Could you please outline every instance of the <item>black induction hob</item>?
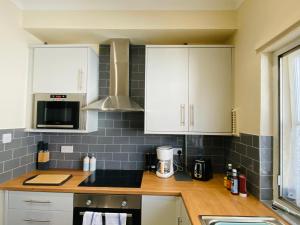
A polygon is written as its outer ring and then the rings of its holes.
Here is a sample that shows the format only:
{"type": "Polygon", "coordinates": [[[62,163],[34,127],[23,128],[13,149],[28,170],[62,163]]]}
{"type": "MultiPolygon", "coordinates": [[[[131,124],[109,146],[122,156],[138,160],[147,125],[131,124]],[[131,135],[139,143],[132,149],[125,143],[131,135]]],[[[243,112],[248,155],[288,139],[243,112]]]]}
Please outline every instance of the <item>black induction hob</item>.
{"type": "Polygon", "coordinates": [[[79,184],[79,186],[92,187],[116,187],[137,188],[141,187],[141,184],[143,175],[143,171],[141,170],[97,170],[91,174],[88,178],[79,184]]]}

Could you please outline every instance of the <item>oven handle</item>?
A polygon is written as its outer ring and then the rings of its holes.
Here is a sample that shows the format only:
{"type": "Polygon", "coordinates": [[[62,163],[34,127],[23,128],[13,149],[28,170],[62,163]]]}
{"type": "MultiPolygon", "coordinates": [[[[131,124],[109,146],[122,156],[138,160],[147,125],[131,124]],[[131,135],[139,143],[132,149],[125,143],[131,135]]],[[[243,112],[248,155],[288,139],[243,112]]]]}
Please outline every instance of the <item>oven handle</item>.
{"type": "MultiPolygon", "coordinates": [[[[79,213],[82,217],[85,213],[86,212],[79,212],[79,213]]],[[[127,214],[127,217],[132,217],[132,214],[127,214]]],[[[102,215],[103,216],[105,216],[104,212],[102,215]]]]}

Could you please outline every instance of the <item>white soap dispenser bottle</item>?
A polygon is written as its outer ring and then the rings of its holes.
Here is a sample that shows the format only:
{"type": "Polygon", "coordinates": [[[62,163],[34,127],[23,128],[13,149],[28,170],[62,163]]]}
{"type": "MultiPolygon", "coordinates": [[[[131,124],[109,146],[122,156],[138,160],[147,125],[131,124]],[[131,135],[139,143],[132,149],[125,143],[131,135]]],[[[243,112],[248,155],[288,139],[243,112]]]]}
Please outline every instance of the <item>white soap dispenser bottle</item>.
{"type": "Polygon", "coordinates": [[[83,160],[83,171],[87,172],[88,170],[89,172],[90,161],[90,157],[89,159],[88,153],[83,160]]]}
{"type": "Polygon", "coordinates": [[[90,171],[93,172],[96,170],[96,157],[93,155],[95,154],[93,154],[90,160],[90,171]]]}

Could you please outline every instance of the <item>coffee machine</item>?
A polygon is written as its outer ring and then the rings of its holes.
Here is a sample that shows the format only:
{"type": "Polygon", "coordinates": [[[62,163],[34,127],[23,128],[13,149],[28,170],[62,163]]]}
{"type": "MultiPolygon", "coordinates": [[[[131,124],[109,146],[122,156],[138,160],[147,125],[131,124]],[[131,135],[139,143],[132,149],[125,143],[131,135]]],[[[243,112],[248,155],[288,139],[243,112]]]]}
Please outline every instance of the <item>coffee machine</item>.
{"type": "Polygon", "coordinates": [[[173,160],[173,148],[170,146],[161,146],[157,148],[157,156],[158,162],[156,174],[159,177],[163,178],[167,178],[171,177],[174,173],[173,160]]]}

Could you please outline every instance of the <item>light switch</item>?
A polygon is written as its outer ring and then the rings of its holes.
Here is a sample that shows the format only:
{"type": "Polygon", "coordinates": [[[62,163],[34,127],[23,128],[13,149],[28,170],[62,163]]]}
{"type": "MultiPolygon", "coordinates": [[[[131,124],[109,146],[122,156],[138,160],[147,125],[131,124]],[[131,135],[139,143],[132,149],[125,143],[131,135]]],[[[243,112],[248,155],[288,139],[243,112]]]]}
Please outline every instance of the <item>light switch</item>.
{"type": "Polygon", "coordinates": [[[70,146],[61,146],[61,153],[73,153],[73,146],[72,145],[70,146]]]}
{"type": "Polygon", "coordinates": [[[10,133],[5,133],[7,134],[3,134],[2,137],[2,143],[4,144],[13,142],[12,141],[12,134],[10,133]]]}

